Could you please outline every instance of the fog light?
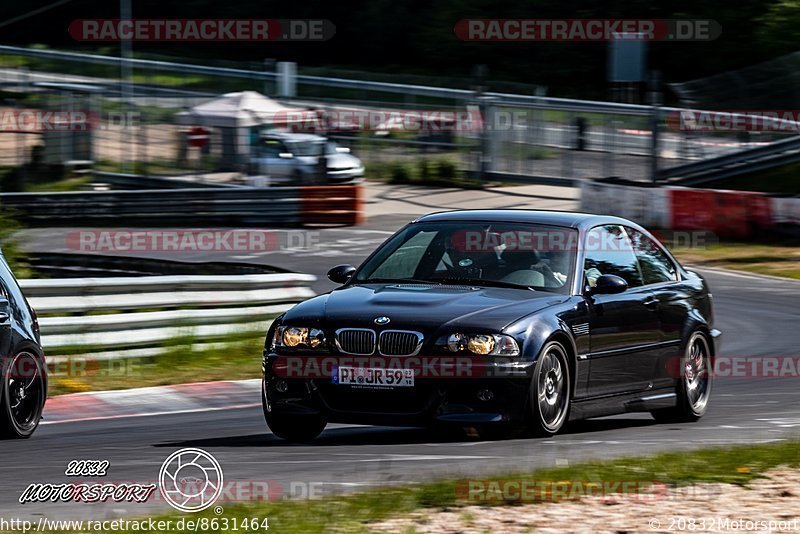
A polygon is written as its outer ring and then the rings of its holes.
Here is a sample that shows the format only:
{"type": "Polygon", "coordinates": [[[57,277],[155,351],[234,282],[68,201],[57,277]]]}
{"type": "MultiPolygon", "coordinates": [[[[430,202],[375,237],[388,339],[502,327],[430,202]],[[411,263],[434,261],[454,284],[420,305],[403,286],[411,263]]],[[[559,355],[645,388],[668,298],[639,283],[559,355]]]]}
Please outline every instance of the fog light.
{"type": "Polygon", "coordinates": [[[480,401],[484,401],[484,402],[492,400],[494,397],[494,392],[488,389],[482,389],[477,392],[477,397],[480,401]]]}
{"type": "Polygon", "coordinates": [[[281,393],[285,393],[288,391],[289,387],[287,382],[283,380],[280,380],[276,382],[275,387],[276,390],[281,393]]]}

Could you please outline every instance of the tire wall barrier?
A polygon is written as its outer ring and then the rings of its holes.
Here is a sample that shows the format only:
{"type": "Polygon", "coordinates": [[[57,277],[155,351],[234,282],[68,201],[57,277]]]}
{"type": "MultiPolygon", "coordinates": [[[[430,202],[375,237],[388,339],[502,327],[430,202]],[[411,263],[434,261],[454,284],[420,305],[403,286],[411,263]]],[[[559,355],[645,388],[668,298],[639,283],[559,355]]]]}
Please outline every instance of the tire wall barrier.
{"type": "Polygon", "coordinates": [[[663,229],[712,232],[718,236],[730,238],[744,238],[768,234],[785,234],[800,235],[800,198],[775,196],[764,193],[740,191],[701,189],[670,186],[659,187],[615,181],[581,182],[581,210],[586,212],[619,216],[633,220],[646,227],[663,229]]]}

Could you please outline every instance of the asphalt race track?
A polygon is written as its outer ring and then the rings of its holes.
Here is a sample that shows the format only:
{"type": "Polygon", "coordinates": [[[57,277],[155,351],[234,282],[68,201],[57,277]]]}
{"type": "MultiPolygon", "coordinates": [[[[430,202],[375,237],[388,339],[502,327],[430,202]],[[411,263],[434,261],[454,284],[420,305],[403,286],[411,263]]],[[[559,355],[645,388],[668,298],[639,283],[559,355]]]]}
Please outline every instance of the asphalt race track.
{"type": "MultiPolygon", "coordinates": [[[[800,390],[797,378],[717,378],[708,414],[697,424],[656,425],[647,414],[627,415],[572,424],[565,432],[552,439],[518,439],[490,442],[464,437],[437,439],[421,430],[331,425],[314,444],[302,446],[287,444],[270,435],[258,408],[53,424],[44,423],[30,441],[2,442],[0,517],[44,516],[61,519],[83,517],[103,518],[124,514],[143,515],[166,504],[18,504],[17,499],[30,482],[54,483],[76,481],[63,475],[71,459],[108,459],[111,464],[106,482],[155,482],[162,462],[171,452],[183,447],[200,447],[214,454],[224,470],[226,487],[246,500],[249,491],[264,492],[264,483],[270,481],[273,490],[303,496],[307,490],[328,492],[353,491],[370,484],[399,484],[446,475],[469,478],[489,473],[558,465],[585,459],[649,453],[659,450],[685,450],[711,444],[743,444],[785,439],[800,436],[800,390]]],[[[718,327],[724,332],[722,350],[723,356],[797,356],[800,343],[800,307],[797,302],[800,282],[718,271],[703,271],[711,285],[715,300],[718,327]]],[[[281,265],[323,276],[328,266],[346,261],[342,254],[294,258],[295,265],[281,265]]],[[[387,234],[375,229],[357,235],[351,230],[342,230],[345,239],[383,240],[387,234]]],[[[357,262],[378,243],[369,244],[346,260],[357,262]]]]}

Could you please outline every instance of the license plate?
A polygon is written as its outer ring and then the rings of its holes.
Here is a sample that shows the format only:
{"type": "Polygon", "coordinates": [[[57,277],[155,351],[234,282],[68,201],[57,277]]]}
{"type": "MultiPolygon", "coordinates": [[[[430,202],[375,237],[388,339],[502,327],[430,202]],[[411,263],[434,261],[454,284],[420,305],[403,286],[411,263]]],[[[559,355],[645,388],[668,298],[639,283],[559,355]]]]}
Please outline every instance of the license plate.
{"type": "Polygon", "coordinates": [[[333,374],[332,379],[334,384],[377,388],[414,387],[414,374],[413,369],[356,368],[354,367],[339,367],[333,374]]]}

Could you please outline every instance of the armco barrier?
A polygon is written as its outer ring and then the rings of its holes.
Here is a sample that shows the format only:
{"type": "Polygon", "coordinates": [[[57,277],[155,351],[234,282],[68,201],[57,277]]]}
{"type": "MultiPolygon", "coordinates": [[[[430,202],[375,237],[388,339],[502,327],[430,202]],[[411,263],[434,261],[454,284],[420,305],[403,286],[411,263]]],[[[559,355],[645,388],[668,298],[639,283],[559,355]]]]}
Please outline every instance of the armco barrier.
{"type": "Polygon", "coordinates": [[[107,226],[123,225],[140,226],[192,225],[239,225],[253,227],[323,225],[355,225],[362,221],[361,184],[352,186],[201,188],[45,193],[8,193],[0,195],[0,207],[5,211],[18,212],[25,224],[42,226],[65,224],[80,226],[103,224],[107,226]]]}
{"type": "Polygon", "coordinates": [[[699,230],[712,232],[721,237],[743,238],[770,232],[800,232],[800,198],[783,198],[755,192],[700,189],[670,186],[657,187],[618,180],[599,180],[581,183],[581,210],[588,212],[620,216],[636,221],[646,227],[688,231],[699,230]]]}
{"type": "Polygon", "coordinates": [[[60,350],[86,347],[109,358],[124,357],[133,349],[148,347],[158,350],[165,342],[181,337],[201,341],[207,341],[246,331],[266,331],[269,320],[297,303],[314,295],[309,286],[316,280],[315,276],[295,273],[195,276],[191,275],[106,278],[21,279],[20,283],[32,307],[38,312],[43,345],[48,355],[57,356],[60,350]]]}

